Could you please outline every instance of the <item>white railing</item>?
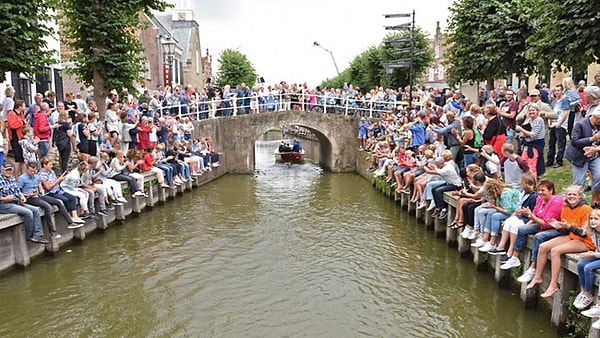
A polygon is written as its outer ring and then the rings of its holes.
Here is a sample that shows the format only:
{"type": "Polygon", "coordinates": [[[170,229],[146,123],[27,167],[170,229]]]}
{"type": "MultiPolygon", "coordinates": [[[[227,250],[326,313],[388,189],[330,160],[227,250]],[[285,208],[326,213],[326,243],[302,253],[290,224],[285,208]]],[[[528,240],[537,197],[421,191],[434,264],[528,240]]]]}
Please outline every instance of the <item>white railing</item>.
{"type": "Polygon", "coordinates": [[[407,102],[399,101],[379,101],[372,99],[338,96],[307,94],[300,93],[296,94],[287,94],[267,95],[259,97],[241,98],[234,97],[227,99],[205,99],[185,105],[171,105],[160,108],[161,114],[184,116],[188,116],[196,120],[209,118],[233,116],[272,111],[305,111],[321,113],[340,114],[351,116],[362,116],[372,118],[379,117],[382,112],[389,112],[393,107],[407,106],[407,102]],[[253,99],[257,103],[252,103],[253,99]]]}

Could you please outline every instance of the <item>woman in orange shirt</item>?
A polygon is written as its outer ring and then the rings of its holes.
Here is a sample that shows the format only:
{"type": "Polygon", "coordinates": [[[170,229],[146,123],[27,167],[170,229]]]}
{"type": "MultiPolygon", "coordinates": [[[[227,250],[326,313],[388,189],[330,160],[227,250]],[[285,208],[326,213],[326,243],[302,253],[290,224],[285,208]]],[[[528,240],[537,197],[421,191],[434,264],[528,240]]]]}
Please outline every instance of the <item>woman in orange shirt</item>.
{"type": "Polygon", "coordinates": [[[527,289],[533,288],[538,284],[542,284],[542,276],[547,259],[548,252],[550,252],[551,258],[551,281],[546,291],[540,297],[550,297],[559,289],[558,280],[561,264],[561,255],[568,253],[576,253],[596,250],[596,246],[592,239],[591,233],[591,229],[589,225],[589,218],[592,208],[584,202],[581,186],[575,185],[571,185],[566,190],[566,200],[561,212],[561,221],[553,220],[549,221],[550,225],[556,229],[567,232],[567,235],[556,237],[541,244],[539,248],[536,273],[534,277],[527,286],[527,289]]]}

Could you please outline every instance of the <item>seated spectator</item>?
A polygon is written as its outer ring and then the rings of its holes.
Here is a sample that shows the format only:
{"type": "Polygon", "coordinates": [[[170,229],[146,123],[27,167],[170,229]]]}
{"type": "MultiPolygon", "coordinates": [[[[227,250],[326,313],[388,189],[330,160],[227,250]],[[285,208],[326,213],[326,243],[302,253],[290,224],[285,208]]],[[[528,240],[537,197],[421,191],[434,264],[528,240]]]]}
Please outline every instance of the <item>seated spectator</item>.
{"type": "Polygon", "coordinates": [[[490,145],[484,145],[480,151],[479,164],[482,168],[485,175],[489,177],[495,179],[500,179],[500,157],[494,152],[494,148],[490,145]]]}
{"type": "Polygon", "coordinates": [[[439,216],[440,219],[444,219],[447,215],[447,202],[444,201],[443,197],[443,193],[447,191],[452,191],[461,189],[462,185],[462,180],[459,174],[457,165],[452,158],[452,152],[448,150],[445,150],[442,158],[436,159],[434,164],[424,167],[425,171],[432,174],[438,174],[443,178],[444,183],[433,188],[432,191],[433,200],[435,205],[435,209],[432,215],[434,217],[439,216]]]}
{"type": "Polygon", "coordinates": [[[17,182],[12,175],[13,165],[11,162],[5,161],[2,166],[2,174],[0,177],[0,202],[0,214],[16,214],[22,217],[24,221],[26,240],[36,243],[46,244],[50,243],[44,237],[40,215],[38,208],[31,205],[25,204],[26,198],[21,192],[17,182]]]}
{"type": "Polygon", "coordinates": [[[561,235],[540,244],[537,259],[537,266],[535,274],[526,289],[530,289],[542,283],[542,274],[550,252],[551,259],[551,281],[546,291],[539,296],[546,298],[551,297],[559,288],[558,281],[561,265],[561,255],[568,253],[575,253],[584,252],[589,250],[596,251],[596,245],[592,240],[592,236],[588,236],[591,232],[588,221],[592,209],[582,198],[581,186],[572,185],[566,189],[566,203],[561,212],[560,217],[561,221],[554,219],[549,220],[550,225],[555,229],[561,232],[561,235]]]}
{"type": "Polygon", "coordinates": [[[501,269],[509,269],[520,266],[519,254],[525,246],[528,235],[535,234],[531,258],[531,265],[517,280],[522,283],[531,281],[536,271],[537,260],[537,256],[540,244],[548,240],[561,235],[561,233],[550,225],[549,221],[553,219],[560,219],[563,206],[563,200],[560,196],[555,194],[554,186],[553,182],[548,179],[542,179],[537,185],[537,189],[538,195],[534,209],[524,208],[520,208],[515,211],[515,215],[524,217],[524,224],[518,225],[517,236],[511,235],[514,239],[514,250],[507,261],[501,267],[501,269]]]}
{"type": "Polygon", "coordinates": [[[111,159],[110,167],[111,169],[107,176],[117,181],[123,181],[127,182],[129,186],[130,192],[133,196],[137,197],[146,196],[143,189],[143,177],[138,173],[129,172],[125,158],[123,150],[117,150],[115,158],[111,159]]]}
{"type": "MultiPolygon", "coordinates": [[[[478,166],[472,164],[467,167],[467,180],[468,186],[458,191],[451,192],[452,194],[459,197],[457,201],[455,220],[450,224],[450,228],[457,230],[466,226],[465,230],[461,234],[465,239],[468,238],[473,230],[473,222],[465,222],[465,216],[468,215],[468,210],[467,205],[474,203],[478,205],[481,204],[481,200],[484,195],[485,190],[483,188],[486,178],[485,176],[478,166]]],[[[472,208],[473,212],[475,207],[472,208]]]]}
{"type": "Polygon", "coordinates": [[[79,205],[82,211],[80,217],[83,219],[89,218],[93,219],[97,219],[97,218],[94,212],[94,193],[81,187],[83,184],[81,178],[86,172],[89,165],[85,162],[80,162],[76,168],[72,170],[66,175],[64,180],[60,184],[61,188],[66,192],[78,198],[79,205]]]}
{"type": "Polygon", "coordinates": [[[110,134],[108,133],[104,133],[104,136],[103,141],[100,145],[100,152],[108,154],[110,158],[114,158],[116,154],[116,150],[113,147],[110,138],[110,134]]]}
{"type": "Polygon", "coordinates": [[[68,172],[66,171],[59,177],[57,177],[53,169],[53,162],[50,158],[44,157],[40,159],[41,168],[38,173],[41,183],[43,186],[45,195],[53,198],[61,200],[69,213],[74,224],[68,228],[77,228],[79,224],[83,224],[86,222],[78,216],[77,200],[76,197],[68,193],[61,189],[60,184],[65,178],[68,172]]]}
{"type": "Polygon", "coordinates": [[[513,213],[519,205],[519,190],[510,186],[506,185],[502,182],[494,179],[490,179],[485,183],[484,187],[488,201],[480,206],[481,210],[487,209],[482,216],[476,217],[479,224],[479,229],[483,228],[483,236],[470,246],[478,247],[480,252],[487,252],[491,250],[496,250],[496,245],[501,223],[513,213]]]}
{"type": "Polygon", "coordinates": [[[44,189],[42,186],[41,180],[37,172],[37,164],[33,162],[29,162],[27,165],[27,171],[18,178],[17,182],[22,193],[26,198],[26,203],[30,205],[42,208],[44,211],[45,220],[50,234],[53,238],[58,239],[62,237],[57,231],[53,215],[52,206],[56,206],[69,228],[75,228],[83,226],[83,222],[78,221],[76,225],[65,206],[61,200],[44,194],[44,189]]]}
{"type": "MultiPolygon", "coordinates": [[[[580,254],[580,259],[577,265],[580,288],[580,292],[573,303],[576,308],[580,310],[584,309],[593,303],[593,293],[595,274],[595,270],[600,268],[600,247],[596,245],[596,250],[591,250],[580,254]]],[[[592,232],[587,235],[591,237],[594,244],[600,239],[600,210],[596,209],[590,213],[589,226],[592,232]]],[[[594,318],[600,317],[600,299],[598,303],[588,310],[581,313],[583,315],[594,318]]],[[[596,329],[600,329],[600,321],[595,321],[592,326],[596,329]]]]}
{"type": "Polygon", "coordinates": [[[121,183],[108,177],[108,174],[111,170],[109,163],[110,159],[108,154],[104,153],[101,153],[99,161],[97,157],[93,156],[88,159],[88,163],[90,166],[94,166],[91,170],[92,178],[93,182],[98,183],[94,186],[103,185],[106,189],[106,196],[112,198],[107,204],[120,205],[128,202],[123,196],[121,183]]]}
{"type": "MultiPolygon", "coordinates": [[[[488,251],[489,254],[494,255],[503,255],[500,260],[500,262],[505,263],[513,253],[517,237],[519,226],[523,226],[528,219],[522,216],[517,214],[516,209],[511,216],[505,220],[502,232],[501,240],[497,247],[497,249],[488,251]],[[510,244],[508,250],[505,249],[510,238],[510,244]]],[[[538,195],[535,189],[536,185],[536,181],[532,174],[528,172],[522,176],[519,184],[521,188],[520,197],[520,208],[532,210],[535,208],[536,200],[538,195]]]]}
{"type": "Polygon", "coordinates": [[[89,193],[91,198],[88,202],[90,206],[90,210],[94,210],[94,198],[97,193],[98,195],[99,208],[98,213],[103,216],[108,216],[108,208],[114,208],[108,201],[108,190],[107,186],[103,185],[101,180],[93,180],[93,175],[98,161],[97,157],[86,154],[80,154],[81,162],[87,163],[88,166],[86,171],[81,176],[81,187],[89,193]]]}
{"type": "Polygon", "coordinates": [[[170,186],[165,183],[164,172],[159,168],[154,165],[155,161],[152,155],[154,149],[152,146],[148,146],[139,167],[142,172],[152,172],[156,175],[158,183],[162,188],[169,188],[170,186]]]}
{"type": "Polygon", "coordinates": [[[144,177],[140,173],[140,166],[143,162],[139,155],[139,152],[135,149],[128,149],[126,156],[127,159],[125,163],[127,174],[135,179],[138,187],[141,187],[142,193],[144,195],[141,195],[137,192],[132,195],[138,197],[149,197],[144,191],[144,177]]]}
{"type": "Polygon", "coordinates": [[[165,178],[167,182],[170,186],[183,184],[183,182],[177,177],[179,173],[179,166],[168,162],[164,152],[164,143],[158,143],[156,149],[154,150],[152,155],[154,159],[154,165],[165,172],[165,178]]]}

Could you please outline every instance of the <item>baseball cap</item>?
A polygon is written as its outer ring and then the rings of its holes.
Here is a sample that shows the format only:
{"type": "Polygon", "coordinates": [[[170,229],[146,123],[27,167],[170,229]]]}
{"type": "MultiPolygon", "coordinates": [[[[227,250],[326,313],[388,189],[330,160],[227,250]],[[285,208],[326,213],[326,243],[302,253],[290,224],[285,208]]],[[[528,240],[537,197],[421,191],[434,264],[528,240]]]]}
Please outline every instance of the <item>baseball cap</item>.
{"type": "Polygon", "coordinates": [[[539,90],[535,89],[532,89],[531,91],[530,89],[529,96],[540,96],[540,94],[539,90]]]}
{"type": "Polygon", "coordinates": [[[5,161],[2,165],[3,168],[7,170],[12,170],[13,168],[13,164],[11,162],[5,161]]]}

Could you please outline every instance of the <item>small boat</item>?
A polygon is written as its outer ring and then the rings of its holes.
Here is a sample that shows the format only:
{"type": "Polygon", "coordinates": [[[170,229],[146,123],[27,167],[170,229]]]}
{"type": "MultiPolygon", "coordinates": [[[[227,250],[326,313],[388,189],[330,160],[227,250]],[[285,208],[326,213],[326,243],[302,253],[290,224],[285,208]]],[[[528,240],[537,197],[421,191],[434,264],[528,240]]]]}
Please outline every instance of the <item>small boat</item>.
{"type": "Polygon", "coordinates": [[[280,153],[278,149],[275,149],[274,153],[276,157],[276,161],[280,162],[291,163],[302,163],[304,160],[304,153],[305,155],[304,149],[302,149],[298,152],[292,152],[294,151],[286,152],[281,152],[280,153]]]}

